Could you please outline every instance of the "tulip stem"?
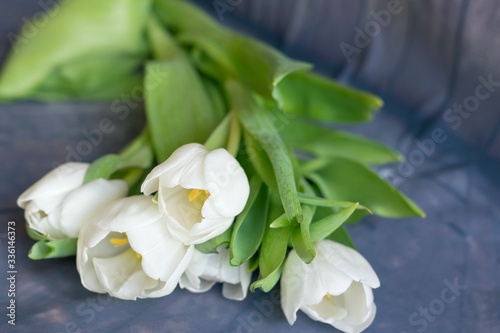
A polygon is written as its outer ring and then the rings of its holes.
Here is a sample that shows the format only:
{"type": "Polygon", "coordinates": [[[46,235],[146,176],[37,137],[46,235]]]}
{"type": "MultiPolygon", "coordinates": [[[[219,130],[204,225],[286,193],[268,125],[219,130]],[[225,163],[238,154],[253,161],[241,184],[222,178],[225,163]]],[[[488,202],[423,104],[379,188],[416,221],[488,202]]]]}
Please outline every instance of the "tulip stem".
{"type": "Polygon", "coordinates": [[[230,154],[235,157],[236,157],[237,154],[239,150],[241,139],[241,134],[242,134],[240,122],[237,115],[235,111],[234,110],[230,112],[230,128],[228,141],[227,145],[227,149],[230,154]]]}
{"type": "Polygon", "coordinates": [[[227,115],[218,126],[212,133],[209,138],[205,141],[204,146],[209,150],[214,150],[220,148],[226,148],[229,153],[235,158],[239,150],[241,138],[241,128],[239,120],[235,111],[230,111],[227,115]]]}

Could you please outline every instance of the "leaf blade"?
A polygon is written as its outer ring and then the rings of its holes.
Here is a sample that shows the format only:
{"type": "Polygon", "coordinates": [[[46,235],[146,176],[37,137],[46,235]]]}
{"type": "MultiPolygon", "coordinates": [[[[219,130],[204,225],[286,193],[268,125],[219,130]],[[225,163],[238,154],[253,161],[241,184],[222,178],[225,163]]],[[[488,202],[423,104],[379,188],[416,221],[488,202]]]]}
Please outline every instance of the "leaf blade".
{"type": "Polygon", "coordinates": [[[314,181],[326,198],[333,200],[342,199],[360,203],[367,207],[375,214],[382,216],[395,218],[416,216],[421,217],[425,217],[425,213],[413,202],[407,197],[379,177],[376,173],[366,166],[358,162],[342,158],[329,158],[326,166],[312,173],[308,174],[308,178],[314,181]]]}

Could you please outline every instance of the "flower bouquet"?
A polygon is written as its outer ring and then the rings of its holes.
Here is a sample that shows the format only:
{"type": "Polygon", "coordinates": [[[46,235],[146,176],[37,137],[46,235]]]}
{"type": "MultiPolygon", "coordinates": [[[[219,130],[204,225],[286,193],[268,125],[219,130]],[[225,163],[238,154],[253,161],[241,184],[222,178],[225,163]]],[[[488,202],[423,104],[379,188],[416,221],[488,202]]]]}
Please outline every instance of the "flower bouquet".
{"type": "Polygon", "coordinates": [[[7,102],[22,99],[49,101],[73,100],[94,101],[115,99],[125,94],[143,97],[148,124],[141,134],[121,152],[103,156],[89,164],[71,161],[60,165],[24,192],[18,199],[18,205],[25,210],[27,233],[37,241],[28,255],[34,260],[74,256],[83,287],[92,291],[130,300],[167,296],[178,286],[194,292],[205,292],[217,283],[223,283],[222,293],[227,299],[244,300],[248,290],[260,289],[267,293],[280,282],[282,308],[289,323],[294,324],[299,308],[314,320],[329,324],[345,332],[360,332],[370,325],[376,313],[372,290],[380,285],[379,279],[367,261],[358,253],[343,224],[355,223],[368,214],[395,218],[425,215],[414,203],[379,177],[369,166],[402,161],[399,154],[383,145],[346,132],[331,129],[330,123],[366,122],[383,102],[373,95],[346,87],[311,72],[311,65],[290,59],[270,46],[227,29],[187,2],[179,0],[109,0],[72,0],[61,4],[48,13],[51,18],[34,37],[22,31],[0,76],[0,99],[7,102]]]}

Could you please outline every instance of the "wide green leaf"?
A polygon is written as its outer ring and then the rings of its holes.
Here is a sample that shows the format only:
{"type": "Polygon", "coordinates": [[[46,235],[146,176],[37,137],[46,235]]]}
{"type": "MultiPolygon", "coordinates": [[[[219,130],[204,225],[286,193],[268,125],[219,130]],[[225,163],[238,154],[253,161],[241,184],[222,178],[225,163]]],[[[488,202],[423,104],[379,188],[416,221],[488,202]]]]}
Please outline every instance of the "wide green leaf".
{"type": "Polygon", "coordinates": [[[277,84],[273,97],[278,101],[280,107],[284,112],[313,119],[332,122],[362,122],[370,120],[372,116],[372,111],[379,109],[383,104],[382,100],[375,96],[352,88],[343,86],[333,81],[312,73],[300,72],[295,72],[290,74],[277,84]]]}
{"type": "Polygon", "coordinates": [[[168,53],[169,58],[161,61],[153,61],[146,64],[145,91],[146,112],[157,159],[161,163],[171,155],[174,150],[185,144],[194,142],[203,143],[210,135],[220,121],[219,114],[213,107],[203,82],[184,51],[175,45],[175,41],[164,32],[165,47],[171,48],[175,47],[177,51],[168,53]]]}
{"type": "Polygon", "coordinates": [[[285,128],[281,133],[283,140],[288,144],[302,151],[313,154],[320,157],[342,157],[352,159],[367,164],[381,164],[385,163],[398,162],[402,160],[402,156],[393,150],[379,143],[351,134],[342,131],[332,130],[298,119],[288,121],[285,128]]]}
{"type": "Polygon", "coordinates": [[[244,209],[236,218],[230,244],[230,265],[237,266],[242,264],[255,254],[261,243],[266,225],[266,220],[269,202],[268,195],[269,190],[258,177],[254,177],[251,181],[250,188],[250,196],[244,209]]]}
{"type": "Polygon", "coordinates": [[[63,2],[46,13],[43,25],[28,21],[19,35],[11,33],[7,36],[14,45],[3,68],[0,80],[0,99],[8,100],[21,99],[38,99],[47,100],[74,99],[95,100],[119,98],[123,93],[129,94],[134,87],[142,87],[141,75],[138,70],[148,55],[144,35],[146,21],[150,11],[151,1],[119,0],[102,1],[98,0],[74,0],[63,2]]]}
{"type": "Polygon", "coordinates": [[[53,258],[66,257],[75,255],[77,250],[77,238],[65,238],[67,239],[62,239],[50,241],[46,240],[41,240],[34,244],[30,250],[28,257],[31,259],[35,260],[53,258]]]}
{"type": "Polygon", "coordinates": [[[313,181],[320,189],[322,193],[327,199],[334,200],[344,200],[353,202],[357,202],[369,208],[373,213],[381,216],[394,218],[416,216],[425,217],[425,213],[412,201],[381,178],[367,166],[355,161],[343,158],[329,158],[324,167],[312,171],[308,168],[307,177],[313,181]]]}
{"type": "Polygon", "coordinates": [[[227,79],[231,78],[242,81],[252,89],[267,98],[271,98],[274,87],[281,79],[290,73],[299,70],[310,69],[309,64],[290,59],[271,47],[251,38],[246,37],[222,26],[202,11],[186,1],[170,0],[155,0],[154,9],[164,24],[175,33],[177,38],[186,46],[202,51],[203,55],[197,54],[196,57],[204,56],[210,58],[212,62],[217,64],[221,70],[215,71],[220,78],[219,72],[227,79]]]}
{"type": "Polygon", "coordinates": [[[279,279],[281,273],[281,269],[287,253],[288,243],[289,236],[292,228],[290,227],[279,228],[275,229],[270,227],[270,223],[283,214],[283,209],[278,194],[272,191],[269,213],[267,219],[267,225],[259,252],[259,279],[253,283],[250,288],[252,291],[259,288],[265,291],[272,289],[279,279]]]}
{"type": "MultiPolygon", "coordinates": [[[[240,120],[245,130],[255,139],[265,152],[268,157],[275,175],[277,185],[283,206],[289,220],[295,218],[300,222],[302,219],[302,212],[298,198],[293,165],[289,155],[289,151],[276,130],[273,123],[269,117],[269,113],[259,107],[250,94],[241,85],[234,81],[230,81],[226,86],[229,93],[232,99],[232,107],[238,114],[240,120]]],[[[259,171],[258,166],[254,163],[255,168],[259,171]]]]}

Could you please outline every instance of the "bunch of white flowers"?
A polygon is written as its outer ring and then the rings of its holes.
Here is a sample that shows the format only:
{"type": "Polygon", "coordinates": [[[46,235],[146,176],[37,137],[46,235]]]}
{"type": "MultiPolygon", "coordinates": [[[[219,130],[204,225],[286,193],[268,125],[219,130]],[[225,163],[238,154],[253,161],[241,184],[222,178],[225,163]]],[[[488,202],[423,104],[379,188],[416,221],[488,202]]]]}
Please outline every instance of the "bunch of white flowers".
{"type": "MultiPolygon", "coordinates": [[[[238,266],[231,266],[228,245],[216,246],[216,253],[203,253],[195,249],[195,245],[205,242],[226,232],[232,225],[236,216],[242,212],[249,198],[250,186],[245,172],[236,159],[224,149],[209,151],[201,144],[188,144],[179,148],[164,162],[153,169],[142,183],[143,195],[126,196],[128,187],[124,180],[107,180],[100,178],[84,184],[84,179],[90,164],[80,163],[68,163],[53,170],[23,193],[18,200],[19,207],[24,208],[28,227],[42,236],[43,240],[51,242],[77,237],[77,267],[83,286],[94,292],[107,293],[117,298],[134,300],[138,298],[160,297],[168,295],[179,285],[193,292],[205,292],[218,282],[223,283],[223,297],[240,301],[246,297],[252,274],[248,262],[238,266]],[[157,192],[155,201],[151,194],[157,192]]],[[[283,267],[282,286],[282,306],[290,325],[296,320],[296,310],[301,309],[313,319],[328,323],[346,332],[358,332],[367,327],[376,315],[371,289],[379,286],[378,278],[364,258],[354,250],[333,241],[324,240],[315,244],[318,258],[310,264],[306,265],[292,249],[283,267]]]]}

